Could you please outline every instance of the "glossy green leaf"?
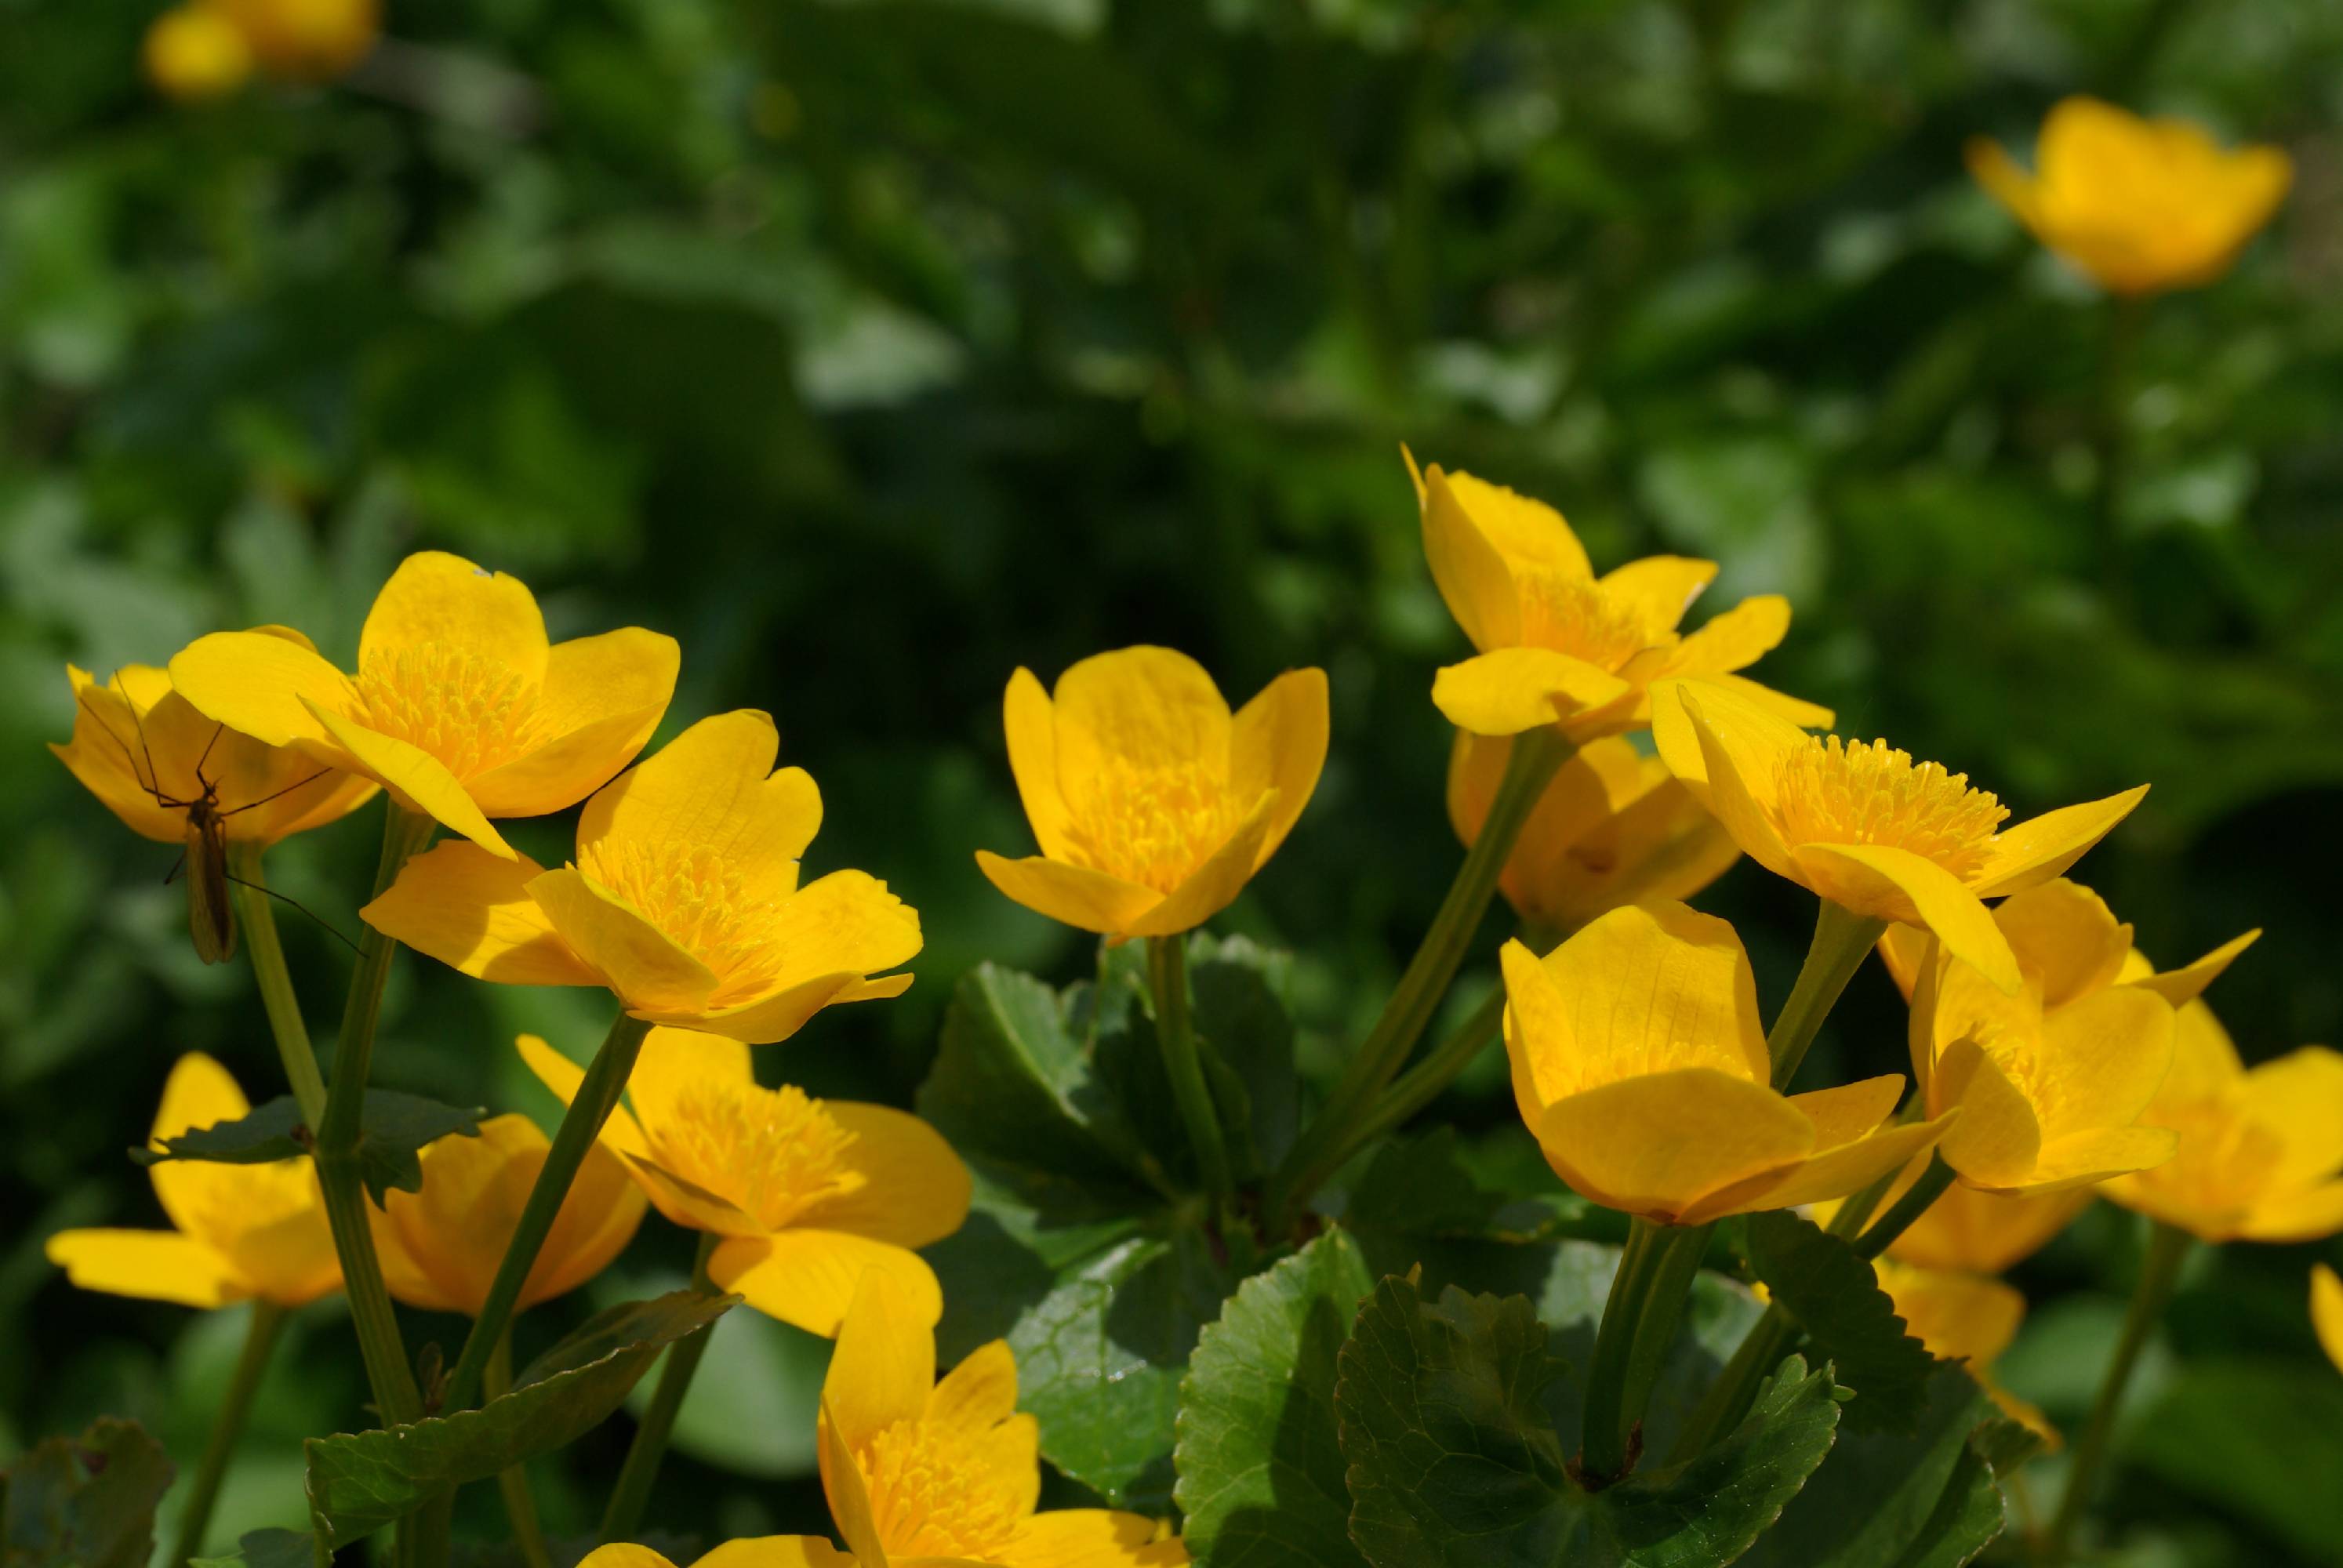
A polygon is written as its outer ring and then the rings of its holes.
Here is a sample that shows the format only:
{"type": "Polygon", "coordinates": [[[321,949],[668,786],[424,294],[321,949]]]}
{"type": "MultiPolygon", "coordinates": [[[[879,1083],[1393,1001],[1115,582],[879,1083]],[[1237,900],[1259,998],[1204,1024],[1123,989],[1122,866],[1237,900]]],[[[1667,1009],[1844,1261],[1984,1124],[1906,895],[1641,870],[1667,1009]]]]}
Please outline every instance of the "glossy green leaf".
{"type": "MultiPolygon", "coordinates": [[[[484,1108],[463,1109],[395,1090],[367,1089],[363,1099],[359,1166],[367,1190],[378,1204],[388,1189],[419,1191],[422,1180],[418,1152],[427,1144],[449,1135],[477,1136],[484,1108]]],[[[240,1164],[263,1163],[306,1155],[313,1148],[313,1131],[303,1123],[298,1105],[290,1095],[274,1098],[240,1118],[161,1140],[161,1148],[133,1148],[131,1158],[145,1166],[177,1159],[240,1164]]]]}
{"type": "Polygon", "coordinates": [[[33,1446],[0,1470],[0,1541],[7,1568],[145,1568],[153,1552],[156,1512],[174,1476],[174,1466],[161,1446],[134,1421],[107,1417],[96,1421],[76,1438],[51,1437],[33,1446]]]}
{"type": "Polygon", "coordinates": [[[1775,1210],[1749,1217],[1747,1241],[1750,1266],[1777,1302],[1804,1327],[1816,1359],[1832,1362],[1837,1381],[1858,1393],[1846,1414],[1851,1427],[1907,1429],[1923,1396],[1923,1386],[1937,1363],[1920,1342],[1909,1335],[1869,1263],[1843,1241],[1794,1213],[1775,1210]]]}

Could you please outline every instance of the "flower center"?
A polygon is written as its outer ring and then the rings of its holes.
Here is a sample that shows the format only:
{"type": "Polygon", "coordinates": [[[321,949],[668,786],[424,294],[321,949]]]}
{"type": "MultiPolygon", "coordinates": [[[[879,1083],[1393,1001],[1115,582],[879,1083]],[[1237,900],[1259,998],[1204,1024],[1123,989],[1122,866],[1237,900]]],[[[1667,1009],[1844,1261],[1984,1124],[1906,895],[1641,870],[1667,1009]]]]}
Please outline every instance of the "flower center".
{"type": "Polygon", "coordinates": [[[1011,1540],[1025,1518],[1013,1482],[988,1462],[982,1448],[988,1434],[913,1419],[893,1422],[863,1443],[860,1455],[880,1540],[890,1554],[990,1560],[1011,1540]]]}
{"type": "Polygon", "coordinates": [[[1169,895],[1229,839],[1253,801],[1238,802],[1223,782],[1197,767],[1149,767],[1120,757],[1108,759],[1100,772],[1084,780],[1080,794],[1089,808],[1068,829],[1076,859],[1084,866],[1169,895]]]}
{"type": "Polygon", "coordinates": [[[1782,761],[1777,789],[1776,821],[1787,843],[1881,845],[1910,850],[1966,880],[1984,866],[1999,826],[2010,814],[1993,794],[1969,788],[1966,774],[1950,774],[1937,762],[1915,763],[1909,754],[1880,741],[1846,743],[1833,735],[1791,749],[1782,761]]]}
{"type": "Polygon", "coordinates": [[[1516,561],[1513,565],[1522,620],[1522,639],[1524,645],[1545,648],[1574,657],[1603,670],[1615,672],[1638,652],[1676,642],[1673,623],[1664,623],[1641,606],[1606,595],[1597,582],[1516,561]]]}
{"type": "Polygon", "coordinates": [[[356,682],[369,728],[417,747],[445,765],[459,779],[474,777],[534,749],[538,740],[538,686],[508,666],[480,658],[463,648],[438,641],[375,652],[363,660],[356,682]]]}
{"type": "Polygon", "coordinates": [[[792,1085],[776,1090],[702,1079],[680,1091],[669,1115],[647,1131],[655,1140],[660,1163],[672,1173],[730,1202],[770,1231],[779,1231],[820,1200],[846,1193],[861,1184],[862,1178],[846,1165],[844,1156],[856,1139],[818,1101],[792,1085]]]}
{"type": "Polygon", "coordinates": [[[726,993],[737,992],[773,969],[781,957],[769,935],[774,908],[769,901],[749,897],[740,869],[715,849],[704,846],[660,845],[655,849],[636,841],[605,839],[581,852],[580,869],[591,880],[625,900],[654,927],[708,967],[726,993]]]}

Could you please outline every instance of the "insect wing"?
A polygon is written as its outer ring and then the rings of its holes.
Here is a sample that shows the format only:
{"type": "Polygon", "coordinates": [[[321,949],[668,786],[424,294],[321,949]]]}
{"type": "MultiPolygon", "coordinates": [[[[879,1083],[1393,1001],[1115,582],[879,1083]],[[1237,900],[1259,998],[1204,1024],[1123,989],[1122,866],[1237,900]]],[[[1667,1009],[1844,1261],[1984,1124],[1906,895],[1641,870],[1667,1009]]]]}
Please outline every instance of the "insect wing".
{"type": "Polygon", "coordinates": [[[186,861],[190,930],[198,957],[206,964],[226,961],[235,955],[237,935],[226,867],[225,831],[216,817],[196,809],[188,813],[186,861]]]}

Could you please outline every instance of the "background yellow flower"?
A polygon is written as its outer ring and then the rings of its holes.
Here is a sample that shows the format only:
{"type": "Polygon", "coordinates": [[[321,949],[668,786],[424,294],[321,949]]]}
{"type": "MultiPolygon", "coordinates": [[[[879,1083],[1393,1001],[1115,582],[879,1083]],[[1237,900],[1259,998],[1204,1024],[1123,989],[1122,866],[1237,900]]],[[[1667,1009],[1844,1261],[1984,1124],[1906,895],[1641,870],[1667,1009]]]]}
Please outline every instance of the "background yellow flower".
{"type": "Polygon", "coordinates": [[[254,70],[253,49],[243,30],[216,6],[196,1],[164,12],[149,25],[142,45],[142,63],[149,81],[165,95],[185,103],[198,103],[226,96],[244,85],[254,70]]]}
{"type": "Polygon", "coordinates": [[[2310,1290],[2310,1312],[2315,1331],[2322,1347],[2339,1371],[2343,1371],[2343,1281],[2330,1266],[2321,1263],[2312,1266],[2310,1290]]]}
{"type": "MultiPolygon", "coordinates": [[[[1926,1269],[1991,1275],[2002,1273],[2046,1246],[2092,1202],[2095,1192],[2087,1187],[2026,1196],[1989,1192],[1956,1181],[1886,1250],[1891,1257],[1926,1269]]],[[[1881,1201],[1883,1208],[1896,1202],[1923,1172],[1926,1161],[1915,1161],[1881,1201]]],[[[1825,1221],[1825,1206],[1817,1205],[1818,1216],[1825,1221]]]]}

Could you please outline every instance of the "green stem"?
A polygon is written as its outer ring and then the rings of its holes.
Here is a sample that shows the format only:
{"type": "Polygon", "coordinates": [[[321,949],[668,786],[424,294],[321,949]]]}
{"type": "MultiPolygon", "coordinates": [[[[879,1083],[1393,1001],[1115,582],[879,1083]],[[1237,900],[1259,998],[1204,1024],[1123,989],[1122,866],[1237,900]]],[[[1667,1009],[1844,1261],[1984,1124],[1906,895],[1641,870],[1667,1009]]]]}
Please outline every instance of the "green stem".
{"type": "Polygon", "coordinates": [[[1815,932],[1799,974],[1766,1039],[1775,1088],[1786,1090],[1823,1023],[1856,970],[1886,929],[1887,921],[1857,914],[1826,899],[1820,901],[1815,932]]]}
{"type": "Polygon", "coordinates": [[[1737,1427],[1754,1403],[1764,1382],[1791,1352],[1801,1333],[1796,1322],[1777,1304],[1770,1304],[1718,1375],[1681,1432],[1668,1458],[1671,1464],[1688,1462],[1737,1427]]]}
{"type": "Polygon", "coordinates": [[[650,1025],[620,1010],[588,1068],[556,1133],[488,1294],[447,1382],[442,1408],[450,1412],[468,1407],[498,1338],[506,1332],[520,1292],[582,1163],[618,1101],[650,1025]]]}
{"type": "MultiPolygon", "coordinates": [[[[498,1483],[514,1540],[528,1568],[552,1568],[552,1562],[528,1481],[525,1462],[514,1464],[498,1473],[498,1483]]],[[[485,1387],[489,1399],[499,1397],[510,1387],[511,1371],[510,1332],[500,1333],[485,1369],[485,1387]]]]}
{"type": "Polygon", "coordinates": [[[1642,1420],[1664,1358],[1672,1342],[1712,1226],[1663,1227],[1639,1217],[1634,1221],[1605,1305],[1588,1372],[1579,1470],[1590,1490],[1611,1484],[1631,1472],[1640,1452],[1642,1420]]]}
{"type": "MultiPolygon", "coordinates": [[[[633,1439],[601,1522],[598,1539],[603,1545],[622,1541],[636,1530],[649,1499],[676,1421],[713,1329],[693,1334],[669,1346],[664,1353],[660,1377],[633,1439]]],[[[701,1235],[692,1277],[692,1289],[710,1294],[714,1289],[707,1269],[720,1237],[709,1231],[701,1235]]]]}
{"type": "Polygon", "coordinates": [[[1339,1170],[1362,1149],[1403,1124],[1436,1099],[1500,1033],[1506,998],[1501,983],[1446,1040],[1399,1078],[1360,1126],[1330,1156],[1330,1169],[1339,1170]]]}
{"type": "MultiPolygon", "coordinates": [[[[408,1424],[422,1414],[422,1400],[403,1344],[373,1241],[358,1162],[364,1098],[381,999],[396,943],[382,933],[367,926],[362,930],[358,955],[336,1047],[333,1079],[316,1131],[314,1150],[320,1185],[377,1412],[385,1425],[408,1424]]],[[[375,885],[377,896],[391,886],[403,864],[427,842],[435,826],[430,817],[399,809],[394,802],[387,812],[384,841],[375,885]]]]}
{"type": "Polygon", "coordinates": [[[1916,1182],[1883,1216],[1862,1231],[1853,1249],[1865,1260],[1875,1260],[1928,1210],[1953,1182],[1956,1174],[1939,1153],[1932,1153],[1928,1166],[1916,1182]]]}
{"type": "Polygon", "coordinates": [[[1507,858],[1546,785],[1575,749],[1557,730],[1548,728],[1514,737],[1502,781],[1484,820],[1415,954],[1327,1102],[1298,1139],[1271,1184],[1267,1211],[1277,1231],[1341,1164],[1335,1152],[1353,1143],[1353,1131],[1365,1120],[1435,1012],[1481,922],[1507,858]]]}
{"type": "Polygon", "coordinates": [[[2125,1392],[2144,1346],[2170,1298],[2193,1240],[2187,1232],[2158,1221],[2152,1223],[2148,1247],[2117,1348],[2106,1372],[2073,1461],[2056,1513],[2043,1543],[2040,1562],[2047,1568],[2057,1568],[2070,1557],[2073,1538],[2111,1448],[2116,1421],[2125,1392]]]}
{"type": "Polygon", "coordinates": [[[176,1543],[165,1561],[166,1568],[180,1568],[200,1551],[226,1470],[237,1445],[255,1395],[287,1313],[267,1301],[254,1300],[243,1345],[227,1390],[218,1408],[186,1502],[180,1513],[176,1543]]]}
{"type": "Polygon", "coordinates": [[[1220,1121],[1202,1067],[1190,1010],[1184,934],[1148,938],[1149,970],[1156,1005],[1156,1031],[1172,1091],[1195,1153],[1203,1184],[1219,1215],[1226,1217],[1233,1197],[1233,1179],[1220,1121]]]}
{"type": "Polygon", "coordinates": [[[290,980],[263,871],[261,845],[246,841],[231,841],[227,852],[227,869],[236,880],[231,886],[247,950],[277,1047],[305,1124],[314,1129],[320,1123],[327,1100],[327,1089],[290,980]]]}

